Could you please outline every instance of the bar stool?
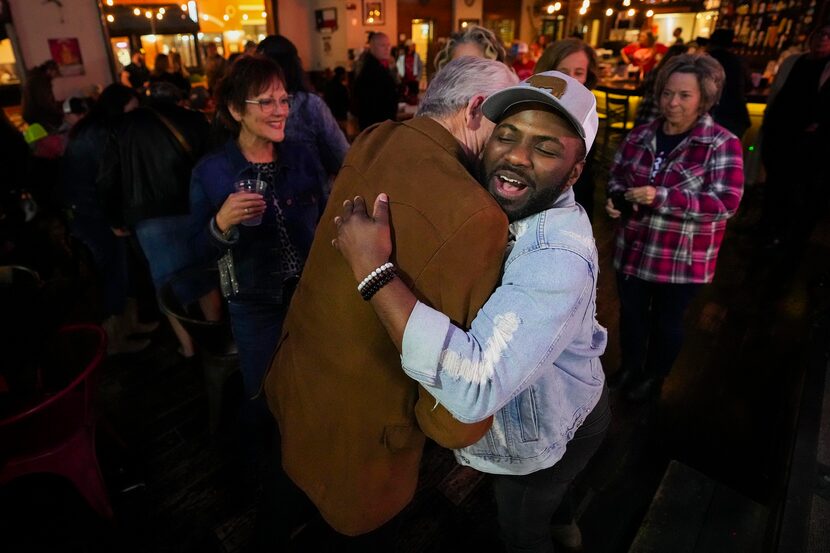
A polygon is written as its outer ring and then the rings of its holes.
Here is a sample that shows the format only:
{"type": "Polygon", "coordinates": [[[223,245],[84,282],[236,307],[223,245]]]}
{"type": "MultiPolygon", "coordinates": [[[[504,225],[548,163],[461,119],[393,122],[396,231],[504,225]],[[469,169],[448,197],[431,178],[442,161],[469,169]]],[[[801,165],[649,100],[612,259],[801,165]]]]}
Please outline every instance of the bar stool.
{"type": "MultiPolygon", "coordinates": [[[[159,292],[160,307],[164,313],[178,320],[191,336],[201,355],[205,387],[209,408],[210,433],[215,433],[221,418],[221,413],[229,378],[239,371],[238,355],[229,320],[225,318],[219,321],[209,321],[189,310],[187,306],[182,305],[175,293],[177,286],[191,279],[195,279],[215,281],[218,288],[219,279],[218,268],[199,268],[178,274],[165,284],[159,292]]],[[[241,388],[237,394],[241,397],[241,388]]]]}

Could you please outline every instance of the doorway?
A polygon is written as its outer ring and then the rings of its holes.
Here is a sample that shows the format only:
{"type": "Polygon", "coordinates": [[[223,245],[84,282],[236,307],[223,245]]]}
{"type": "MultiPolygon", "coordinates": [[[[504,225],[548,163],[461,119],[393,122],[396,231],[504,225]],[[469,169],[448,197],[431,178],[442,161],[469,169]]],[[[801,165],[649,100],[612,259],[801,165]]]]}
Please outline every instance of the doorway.
{"type": "MultiPolygon", "coordinates": [[[[421,59],[425,70],[430,64],[430,60],[434,57],[433,46],[433,38],[434,28],[433,21],[428,19],[413,19],[411,23],[411,31],[412,43],[415,48],[415,51],[421,59]]],[[[427,83],[427,70],[421,71],[419,90],[425,90],[427,83]]]]}

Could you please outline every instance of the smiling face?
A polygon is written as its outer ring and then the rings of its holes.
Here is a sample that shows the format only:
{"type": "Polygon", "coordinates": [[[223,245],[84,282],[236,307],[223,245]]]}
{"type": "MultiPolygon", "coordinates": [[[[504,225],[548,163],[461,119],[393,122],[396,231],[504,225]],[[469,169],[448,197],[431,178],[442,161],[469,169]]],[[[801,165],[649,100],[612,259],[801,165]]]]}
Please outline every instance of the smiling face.
{"type": "Polygon", "coordinates": [[[583,51],[579,50],[563,58],[555,69],[573,78],[584,85],[587,79],[590,60],[587,54],[583,51]]]}
{"type": "Polygon", "coordinates": [[[582,140],[572,126],[562,116],[543,104],[527,103],[515,106],[508,111],[497,125],[484,150],[481,171],[484,184],[505,212],[511,222],[524,218],[549,208],[560,194],[573,184],[579,176],[584,165],[580,155],[583,149],[582,140]]]}
{"type": "Polygon", "coordinates": [[[659,100],[660,111],[670,125],[677,131],[682,132],[692,127],[700,116],[701,98],[701,91],[697,76],[691,73],[675,72],[669,76],[659,100]]]}
{"type": "Polygon", "coordinates": [[[289,111],[287,107],[287,101],[289,97],[282,84],[279,80],[274,80],[266,89],[247,99],[252,101],[267,100],[275,100],[270,106],[261,106],[254,103],[245,103],[245,109],[241,113],[231,107],[229,109],[234,119],[239,122],[241,127],[239,139],[243,142],[282,142],[285,136],[285,124],[289,111]]]}

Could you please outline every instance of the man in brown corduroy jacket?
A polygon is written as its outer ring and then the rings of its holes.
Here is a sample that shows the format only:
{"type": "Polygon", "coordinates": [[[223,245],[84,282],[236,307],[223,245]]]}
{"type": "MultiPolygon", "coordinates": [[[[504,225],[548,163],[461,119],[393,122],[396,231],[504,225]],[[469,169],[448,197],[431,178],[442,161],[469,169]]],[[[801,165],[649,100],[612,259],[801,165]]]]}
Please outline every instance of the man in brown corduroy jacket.
{"type": "MultiPolygon", "coordinates": [[[[371,307],[361,299],[349,267],[331,245],[334,234],[332,225],[319,225],[303,274],[293,298],[265,384],[269,405],[279,424],[283,466],[290,479],[301,488],[336,532],[352,536],[372,532],[397,515],[414,496],[425,435],[447,448],[458,448],[477,442],[489,428],[490,420],[468,425],[461,424],[401,370],[399,354],[371,307]]],[[[503,211],[471,173],[494,125],[480,113],[485,97],[518,81],[506,66],[496,61],[466,57],[451,62],[433,79],[415,119],[402,123],[388,121],[369,128],[355,140],[338,176],[322,220],[331,221],[344,201],[358,195],[373,198],[382,191],[388,192],[393,204],[394,261],[399,274],[421,301],[447,314],[457,324],[466,329],[497,284],[505,252],[508,225],[503,211]]]]}

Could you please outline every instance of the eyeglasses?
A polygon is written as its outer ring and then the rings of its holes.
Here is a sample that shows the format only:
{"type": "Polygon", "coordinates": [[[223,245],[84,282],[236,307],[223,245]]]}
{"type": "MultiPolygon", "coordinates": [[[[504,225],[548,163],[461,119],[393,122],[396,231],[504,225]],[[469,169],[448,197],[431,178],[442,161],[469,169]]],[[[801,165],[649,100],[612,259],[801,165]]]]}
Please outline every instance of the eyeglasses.
{"type": "Polygon", "coordinates": [[[290,95],[286,95],[279,99],[269,98],[254,100],[245,100],[245,103],[258,105],[262,113],[266,115],[273,113],[278,106],[283,109],[289,110],[294,97],[290,95]]]}

